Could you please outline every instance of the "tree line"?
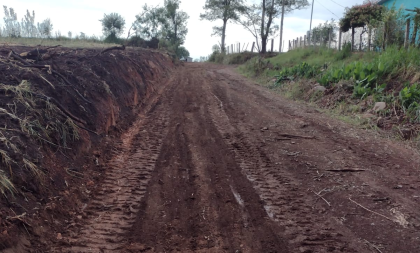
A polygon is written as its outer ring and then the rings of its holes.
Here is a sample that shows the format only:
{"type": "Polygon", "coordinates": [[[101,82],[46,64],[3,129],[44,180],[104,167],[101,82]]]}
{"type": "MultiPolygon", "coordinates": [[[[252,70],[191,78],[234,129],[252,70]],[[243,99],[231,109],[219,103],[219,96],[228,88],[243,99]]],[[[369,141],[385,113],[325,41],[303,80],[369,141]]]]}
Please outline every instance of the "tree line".
{"type": "Polygon", "coordinates": [[[283,19],[284,15],[305,7],[309,6],[308,0],[266,0],[252,1],[248,2],[243,0],[206,0],[203,13],[200,15],[201,19],[212,21],[217,21],[221,24],[213,27],[213,35],[220,36],[219,47],[222,53],[226,52],[226,45],[227,23],[235,23],[240,25],[246,30],[251,33],[255,40],[257,48],[260,53],[267,53],[267,43],[271,37],[275,35],[279,29],[282,37],[283,25],[283,19]],[[273,20],[281,16],[282,22],[281,27],[274,24],[273,20]]]}
{"type": "MultiPolygon", "coordinates": [[[[180,57],[189,56],[189,52],[183,47],[188,31],[187,24],[189,16],[185,11],[180,10],[180,0],[165,0],[163,6],[153,6],[145,4],[133,23],[129,26],[126,38],[121,38],[126,28],[125,19],[118,13],[105,14],[101,20],[102,28],[105,42],[124,43],[134,46],[159,47],[164,47],[174,52],[180,57]]],[[[219,47],[222,52],[226,52],[226,37],[228,33],[228,24],[235,23],[240,25],[254,37],[258,51],[266,54],[268,40],[277,33],[279,29],[282,37],[282,28],[273,23],[274,19],[281,17],[296,10],[309,6],[308,0],[227,0],[206,0],[203,10],[199,17],[203,20],[207,20],[220,23],[213,27],[213,35],[220,37],[219,47]]],[[[51,37],[53,28],[51,20],[47,19],[35,26],[35,12],[28,12],[19,23],[15,10],[4,6],[5,15],[4,19],[5,25],[1,32],[0,36],[6,37],[51,37]]]]}
{"type": "MultiPolygon", "coordinates": [[[[165,0],[163,6],[152,6],[145,4],[142,8],[141,12],[135,17],[135,21],[129,26],[126,43],[131,46],[140,46],[156,48],[166,48],[174,53],[179,57],[188,57],[189,53],[183,45],[185,41],[188,32],[187,23],[190,16],[184,11],[180,10],[180,0],[165,0]]],[[[124,31],[126,23],[124,18],[115,12],[110,14],[104,14],[104,18],[100,20],[103,28],[103,32],[106,37],[104,42],[122,43],[120,37],[124,31]]]]}
{"type": "Polygon", "coordinates": [[[15,37],[13,38],[22,37],[32,37],[36,38],[43,37],[50,37],[52,34],[53,27],[52,23],[50,19],[46,19],[40,23],[35,23],[35,12],[30,13],[28,9],[23,19],[19,22],[17,14],[13,8],[8,8],[7,6],[3,6],[4,12],[4,27],[0,29],[0,36],[7,37],[15,37]]]}

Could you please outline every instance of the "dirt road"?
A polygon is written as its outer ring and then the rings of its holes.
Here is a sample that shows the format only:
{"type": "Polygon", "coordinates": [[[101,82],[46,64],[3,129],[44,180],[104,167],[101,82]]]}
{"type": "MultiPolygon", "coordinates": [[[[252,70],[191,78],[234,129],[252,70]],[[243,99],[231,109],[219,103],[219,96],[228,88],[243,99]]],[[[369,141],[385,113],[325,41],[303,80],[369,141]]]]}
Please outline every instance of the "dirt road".
{"type": "Polygon", "coordinates": [[[123,134],[120,143],[115,144],[112,159],[108,161],[106,179],[90,203],[83,207],[83,215],[78,223],[63,236],[65,242],[55,247],[56,252],[420,252],[420,188],[419,155],[401,144],[379,138],[373,133],[361,130],[332,119],[315,109],[286,100],[248,81],[236,73],[233,68],[193,63],[181,68],[150,100],[129,131],[123,134]]]}

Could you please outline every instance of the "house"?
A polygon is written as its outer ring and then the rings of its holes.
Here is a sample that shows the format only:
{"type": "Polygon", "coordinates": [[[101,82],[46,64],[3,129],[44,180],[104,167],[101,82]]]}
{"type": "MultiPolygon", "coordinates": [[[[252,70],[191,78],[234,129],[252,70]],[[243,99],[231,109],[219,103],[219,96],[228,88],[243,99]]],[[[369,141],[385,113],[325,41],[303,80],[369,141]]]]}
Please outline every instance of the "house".
{"type": "Polygon", "coordinates": [[[391,8],[395,2],[395,6],[398,10],[398,8],[402,7],[405,12],[407,12],[406,9],[414,9],[414,7],[416,7],[420,8],[420,1],[418,0],[382,0],[378,2],[378,4],[391,8]]]}
{"type": "MultiPolygon", "coordinates": [[[[407,14],[414,14],[414,12],[408,11],[407,10],[407,9],[412,10],[414,10],[415,7],[420,8],[420,1],[418,0],[382,0],[377,3],[388,8],[392,8],[394,4],[396,9],[402,8],[404,15],[407,14]]],[[[414,28],[413,22],[411,22],[411,26],[410,37],[411,39],[413,32],[413,26],[414,28]]]]}
{"type": "Polygon", "coordinates": [[[184,57],[186,58],[183,57],[179,60],[182,61],[189,62],[193,62],[193,58],[189,57],[184,57]]]}

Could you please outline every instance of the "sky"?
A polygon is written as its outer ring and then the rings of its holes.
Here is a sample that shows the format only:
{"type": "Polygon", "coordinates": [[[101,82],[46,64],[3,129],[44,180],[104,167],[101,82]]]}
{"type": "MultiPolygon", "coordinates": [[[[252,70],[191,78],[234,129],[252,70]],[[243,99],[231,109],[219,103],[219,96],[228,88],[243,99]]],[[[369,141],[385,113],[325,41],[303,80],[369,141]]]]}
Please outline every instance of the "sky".
{"type": "MultiPolygon", "coordinates": [[[[3,5],[14,8],[18,15],[18,19],[21,20],[28,9],[30,12],[35,11],[35,22],[42,22],[45,18],[50,18],[53,24],[53,34],[57,31],[66,36],[70,30],[73,36],[82,32],[89,36],[91,35],[102,36],[102,28],[99,20],[103,18],[104,14],[116,12],[125,18],[127,27],[135,20],[135,15],[142,11],[141,7],[146,3],[153,6],[160,4],[162,7],[164,0],[117,0],[8,0],[3,2],[3,5]]],[[[199,14],[203,12],[204,0],[181,0],[181,4],[180,9],[188,13],[190,17],[188,21],[188,32],[184,46],[189,50],[190,54],[194,59],[211,54],[213,45],[218,44],[220,37],[212,37],[212,27],[216,25],[220,26],[222,21],[211,22],[204,20],[200,20],[199,14]]],[[[314,0],[313,27],[332,19],[339,20],[343,15],[345,7],[350,7],[356,4],[361,4],[364,0],[314,0]]],[[[287,50],[288,41],[304,35],[309,30],[311,13],[311,5],[303,10],[298,10],[286,15],[284,22],[284,30],[283,39],[286,45],[285,50],[287,50]]],[[[249,45],[247,50],[250,50],[253,39],[252,35],[241,26],[234,24],[228,24],[226,43],[228,45],[240,43],[243,46],[249,45]]],[[[274,47],[277,52],[279,48],[279,36],[274,41],[274,47]]],[[[4,14],[2,9],[0,16],[0,25],[3,26],[3,22],[4,14]]],[[[280,19],[275,19],[274,23],[280,25],[280,19]]],[[[312,0],[308,0],[311,4],[312,0]]]]}

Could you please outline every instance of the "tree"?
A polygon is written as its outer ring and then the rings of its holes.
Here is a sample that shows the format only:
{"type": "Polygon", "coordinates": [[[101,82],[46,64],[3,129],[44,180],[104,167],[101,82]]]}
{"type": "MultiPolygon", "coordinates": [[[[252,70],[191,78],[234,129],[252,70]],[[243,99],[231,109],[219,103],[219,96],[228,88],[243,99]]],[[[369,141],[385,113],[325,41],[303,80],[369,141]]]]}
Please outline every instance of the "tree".
{"type": "MultiPolygon", "coordinates": [[[[238,24],[239,23],[253,35],[257,43],[257,47],[261,53],[267,53],[267,42],[270,36],[274,35],[278,29],[279,26],[273,25],[273,20],[279,16],[282,12],[283,8],[282,0],[261,0],[260,4],[255,4],[247,6],[242,13],[242,19],[238,20],[238,24]],[[259,43],[259,37],[261,40],[261,50],[259,43]]],[[[284,6],[284,12],[289,13],[294,10],[301,9],[309,5],[308,0],[290,0],[289,4],[284,6]]]]}
{"type": "Polygon", "coordinates": [[[331,35],[331,40],[335,40],[337,36],[338,35],[334,32],[337,28],[337,27],[333,18],[331,21],[327,21],[323,24],[319,24],[319,26],[312,29],[312,31],[310,37],[311,37],[313,42],[315,43],[319,43],[321,45],[326,45],[328,42],[331,35]]]}
{"type": "Polygon", "coordinates": [[[5,17],[4,18],[5,27],[3,32],[5,36],[14,37],[20,37],[21,35],[21,27],[18,21],[17,20],[17,14],[12,7],[8,9],[7,6],[3,6],[4,10],[5,17]]]}
{"type": "Polygon", "coordinates": [[[367,25],[376,23],[382,19],[382,14],[385,9],[384,6],[372,3],[371,2],[360,5],[356,5],[350,8],[346,8],[344,17],[340,20],[339,25],[342,32],[347,32],[352,28],[363,27],[367,25]]]}
{"type": "Polygon", "coordinates": [[[53,25],[50,19],[48,19],[50,18],[46,19],[42,22],[37,24],[39,35],[40,33],[41,37],[47,37],[47,38],[51,37],[53,28],[53,25]]]}
{"type": "Polygon", "coordinates": [[[37,37],[37,29],[35,25],[35,13],[33,10],[32,14],[32,16],[28,9],[27,12],[27,13],[22,20],[21,24],[22,28],[22,35],[28,37],[37,37]]]}
{"type": "Polygon", "coordinates": [[[220,53],[221,51],[221,49],[219,45],[215,44],[214,46],[213,44],[212,51],[214,53],[220,53]]]}
{"type": "Polygon", "coordinates": [[[143,7],[143,10],[141,14],[136,15],[136,20],[132,26],[134,31],[136,35],[144,39],[150,40],[150,39],[159,37],[162,32],[162,28],[167,21],[165,17],[165,8],[157,6],[155,7],[149,7],[146,3],[143,7]]]}
{"type": "Polygon", "coordinates": [[[163,35],[176,50],[181,45],[185,42],[185,38],[188,32],[187,25],[187,21],[189,17],[187,13],[179,10],[180,0],[165,0],[164,4],[165,11],[164,16],[168,22],[163,23],[163,35]]]}
{"type": "Polygon", "coordinates": [[[103,19],[99,20],[102,24],[102,29],[105,36],[114,36],[116,37],[122,34],[124,30],[125,26],[125,20],[122,16],[117,13],[112,13],[108,15],[106,14],[105,13],[103,19]]]}
{"type": "Polygon", "coordinates": [[[221,44],[220,42],[221,51],[224,53],[226,49],[225,45],[226,33],[227,22],[231,20],[235,21],[239,20],[239,14],[245,10],[245,7],[242,0],[206,0],[205,6],[202,8],[206,11],[200,15],[201,20],[205,19],[211,21],[222,20],[223,23],[222,26],[213,26],[213,32],[212,36],[214,35],[221,36],[221,44]]]}
{"type": "Polygon", "coordinates": [[[189,52],[185,47],[181,46],[177,48],[176,52],[175,52],[178,58],[185,58],[190,56],[190,53],[189,52]]]}
{"type": "Polygon", "coordinates": [[[132,28],[137,36],[142,39],[154,40],[158,39],[159,43],[159,47],[164,47],[176,53],[178,52],[178,47],[184,43],[186,35],[188,31],[187,26],[187,21],[189,17],[187,13],[179,10],[180,0],[165,0],[163,7],[155,6],[157,7],[150,7],[144,4],[142,13],[136,16],[136,21],[133,23],[132,28]]]}

